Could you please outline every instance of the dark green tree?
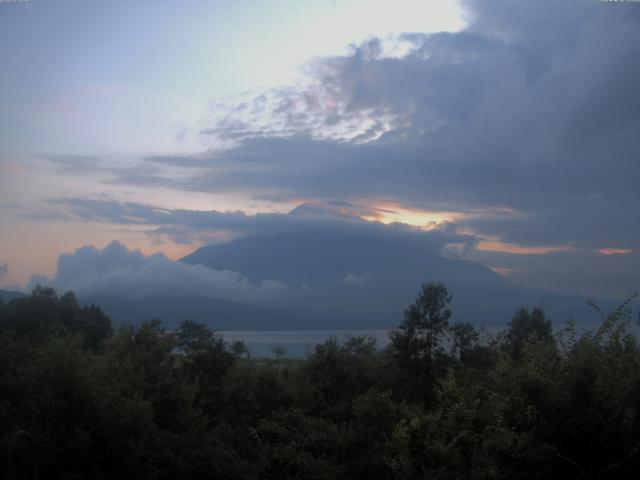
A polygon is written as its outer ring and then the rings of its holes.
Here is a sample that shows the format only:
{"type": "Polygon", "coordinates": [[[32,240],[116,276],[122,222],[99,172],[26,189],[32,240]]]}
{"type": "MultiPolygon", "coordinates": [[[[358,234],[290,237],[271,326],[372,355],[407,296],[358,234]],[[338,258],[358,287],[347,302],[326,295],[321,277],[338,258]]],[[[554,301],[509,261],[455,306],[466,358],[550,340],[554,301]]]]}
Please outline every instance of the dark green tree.
{"type": "Polygon", "coordinates": [[[525,344],[531,341],[540,341],[544,343],[549,343],[553,341],[552,326],[551,322],[546,316],[543,309],[536,307],[530,312],[527,308],[522,308],[514,315],[509,324],[509,328],[506,334],[506,347],[508,352],[515,358],[519,358],[522,354],[522,350],[525,344]]]}
{"type": "Polygon", "coordinates": [[[223,338],[204,325],[192,320],[183,321],[176,333],[177,346],[184,354],[182,369],[189,381],[197,382],[199,388],[198,403],[208,414],[217,414],[222,391],[222,381],[234,364],[237,358],[233,353],[228,351],[223,338]]]}
{"type": "Polygon", "coordinates": [[[245,342],[241,340],[235,340],[231,345],[231,350],[234,355],[238,357],[242,357],[245,356],[250,359],[250,352],[245,342]]]}
{"type": "Polygon", "coordinates": [[[447,289],[442,283],[436,282],[423,284],[421,291],[415,302],[405,312],[405,318],[397,329],[390,333],[390,337],[394,356],[399,367],[411,376],[405,383],[409,391],[409,396],[429,399],[433,396],[434,384],[437,374],[436,361],[443,353],[443,341],[448,328],[451,315],[450,305],[452,298],[447,289]]]}
{"type": "Polygon", "coordinates": [[[287,353],[287,349],[283,346],[281,345],[277,345],[272,348],[272,352],[275,356],[277,361],[279,361],[283,359],[287,353]]]}
{"type": "Polygon", "coordinates": [[[471,323],[456,323],[450,327],[451,335],[451,343],[452,354],[464,362],[468,359],[469,354],[474,350],[478,343],[479,337],[479,333],[471,323]]]}
{"type": "Polygon", "coordinates": [[[35,342],[43,341],[51,334],[62,336],[73,336],[78,334],[82,336],[84,346],[93,350],[97,349],[100,343],[112,334],[111,320],[96,306],[80,306],[73,292],[67,292],[59,297],[52,288],[37,286],[29,297],[14,299],[5,306],[0,314],[0,330],[10,331],[19,336],[27,338],[35,342]]]}
{"type": "Polygon", "coordinates": [[[421,293],[405,312],[405,318],[397,329],[391,332],[390,337],[399,362],[404,366],[420,370],[430,366],[437,352],[441,349],[442,339],[448,327],[448,321],[451,316],[451,311],[449,307],[452,297],[443,284],[435,282],[423,284],[421,293]]]}

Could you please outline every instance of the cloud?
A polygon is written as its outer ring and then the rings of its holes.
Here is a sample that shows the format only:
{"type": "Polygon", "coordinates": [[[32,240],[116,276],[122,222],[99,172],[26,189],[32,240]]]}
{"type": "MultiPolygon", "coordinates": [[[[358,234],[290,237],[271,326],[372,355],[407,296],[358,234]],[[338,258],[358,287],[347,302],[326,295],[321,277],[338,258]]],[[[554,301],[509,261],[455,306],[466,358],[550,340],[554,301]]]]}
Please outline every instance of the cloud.
{"type": "Polygon", "coordinates": [[[640,253],[636,252],[606,255],[598,251],[587,249],[576,249],[568,251],[554,252],[541,255],[520,255],[508,253],[476,250],[470,253],[467,258],[490,266],[495,271],[509,272],[509,279],[523,286],[540,287],[550,291],[572,294],[596,296],[623,299],[640,290],[640,253]]]}
{"type": "MultiPolygon", "coordinates": [[[[604,2],[513,2],[499,0],[466,2],[471,23],[458,33],[412,34],[400,37],[412,46],[404,56],[393,58],[383,56],[375,39],[357,47],[348,55],[323,59],[309,69],[315,81],[307,89],[290,96],[294,103],[281,103],[274,115],[283,121],[282,132],[288,129],[283,114],[293,114],[290,125],[312,125],[324,134],[315,134],[299,127],[294,135],[250,135],[237,147],[211,156],[216,165],[234,166],[191,179],[191,189],[208,190],[242,187],[259,191],[267,187],[289,197],[320,198],[389,198],[427,210],[436,207],[455,211],[508,209],[517,215],[468,217],[458,223],[469,232],[519,246],[569,248],[577,250],[527,258],[510,254],[502,267],[519,271],[510,277],[526,284],[558,289],[616,295],[636,287],[638,275],[626,264],[594,254],[593,250],[612,247],[628,250],[640,249],[640,167],[635,154],[640,148],[640,64],[640,12],[634,4],[615,5],[604,2]],[[347,135],[332,135],[323,125],[342,124],[366,115],[385,119],[381,135],[363,142],[347,135]],[[318,102],[301,102],[305,94],[318,102]]],[[[465,247],[459,255],[482,260],[492,266],[491,259],[465,247]]]]}
{"type": "MultiPolygon", "coordinates": [[[[387,56],[382,41],[374,38],[352,48],[346,55],[320,58],[308,65],[306,81],[241,97],[219,108],[201,135],[220,147],[193,155],[150,156],[134,167],[99,172],[109,182],[207,192],[243,191],[257,200],[288,201],[298,197],[321,203],[336,199],[365,209],[380,198],[418,209],[458,212],[492,211],[491,215],[467,215],[456,222],[457,232],[466,232],[466,240],[455,242],[456,232],[444,240],[442,230],[428,238],[440,249],[447,244],[448,254],[466,258],[484,258],[488,265],[515,271],[510,277],[531,284],[571,287],[571,277],[561,286],[555,273],[546,276],[534,268],[559,257],[566,269],[597,275],[596,266],[620,260],[597,254],[598,249],[640,250],[640,164],[636,158],[640,147],[640,63],[640,10],[634,2],[473,0],[464,2],[470,24],[456,33],[402,33],[395,39],[406,47],[401,55],[387,56]],[[576,250],[535,256],[541,263],[515,254],[502,258],[500,266],[473,248],[480,237],[531,249],[566,248],[576,250]]],[[[80,218],[126,224],[143,224],[156,229],[156,235],[184,243],[204,240],[203,233],[232,237],[298,228],[316,228],[309,221],[280,216],[160,209],[134,204],[63,198],[58,204],[80,218]]],[[[616,272],[606,267],[606,278],[619,287],[637,277],[613,278],[616,272]]],[[[67,165],[80,162],[85,169],[91,158],[65,160],[67,165]]],[[[324,225],[340,228],[334,217],[324,225]]]]}
{"type": "Polygon", "coordinates": [[[344,283],[349,284],[355,285],[362,284],[368,281],[372,277],[372,273],[355,274],[357,273],[348,273],[344,278],[344,283]]]}
{"type": "Polygon", "coordinates": [[[635,153],[640,147],[640,98],[636,93],[640,78],[640,14],[634,4],[615,5],[604,2],[572,1],[568,2],[483,0],[465,2],[470,22],[465,29],[455,33],[401,34],[396,40],[408,46],[402,56],[385,56],[381,40],[375,38],[353,47],[347,55],[321,58],[308,65],[307,81],[235,99],[202,135],[223,139],[224,148],[193,155],[148,156],[144,165],[112,172],[109,182],[164,186],[191,191],[218,192],[243,190],[257,199],[284,200],[303,198],[324,202],[335,199],[354,203],[384,197],[416,208],[460,211],[507,208],[521,213],[519,218],[481,219],[465,225],[483,235],[501,236],[502,241],[530,245],[568,244],[602,249],[608,239],[622,248],[640,248],[640,189],[636,188],[640,170],[635,153]],[[167,176],[166,168],[183,170],[181,175],[167,176]]]}
{"type": "Polygon", "coordinates": [[[102,249],[84,247],[77,250],[72,254],[62,254],[58,259],[56,275],[52,278],[37,276],[31,278],[29,289],[38,284],[50,286],[59,291],[73,291],[80,296],[98,295],[137,298],[152,296],[173,297],[209,297],[251,303],[268,303],[283,295],[287,288],[278,282],[266,280],[256,284],[251,283],[239,273],[228,271],[218,271],[198,265],[193,266],[171,261],[161,254],[146,256],[137,250],[130,250],[119,242],[115,241],[102,249]]]}
{"type": "Polygon", "coordinates": [[[142,159],[128,157],[122,158],[106,157],[94,155],[77,155],[71,154],[57,155],[45,155],[36,157],[44,161],[45,168],[51,169],[56,173],[69,176],[91,178],[105,184],[118,184],[133,185],[145,187],[162,187],[179,189],[184,187],[176,178],[176,174],[169,157],[150,157],[142,159]]]}
{"type": "Polygon", "coordinates": [[[447,245],[453,243],[463,245],[469,248],[478,241],[473,235],[458,233],[454,224],[444,223],[434,225],[429,231],[401,223],[384,224],[379,222],[362,220],[361,216],[369,216],[376,213],[374,209],[345,202],[302,204],[287,214],[279,213],[261,213],[250,215],[237,211],[225,212],[178,209],[172,210],[137,203],[87,198],[61,198],[50,200],[49,204],[63,209],[63,213],[79,220],[127,225],[147,226],[149,234],[155,237],[168,235],[174,243],[187,244],[211,240],[211,244],[246,236],[323,232],[366,234],[376,237],[401,238],[437,254],[447,245]]]}

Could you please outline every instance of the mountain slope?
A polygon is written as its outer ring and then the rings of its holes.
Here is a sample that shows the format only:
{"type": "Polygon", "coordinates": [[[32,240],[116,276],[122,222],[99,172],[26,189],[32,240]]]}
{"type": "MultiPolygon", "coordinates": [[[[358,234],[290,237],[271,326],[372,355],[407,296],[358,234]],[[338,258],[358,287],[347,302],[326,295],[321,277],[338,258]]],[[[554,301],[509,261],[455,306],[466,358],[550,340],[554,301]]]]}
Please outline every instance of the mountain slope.
{"type": "MultiPolygon", "coordinates": [[[[593,320],[593,314],[581,297],[562,295],[519,287],[482,265],[466,261],[446,258],[436,254],[418,242],[392,237],[384,238],[348,233],[309,232],[273,235],[251,236],[221,245],[203,247],[182,259],[184,263],[240,272],[255,282],[268,279],[280,281],[288,285],[292,293],[280,303],[293,308],[325,313],[326,319],[348,316],[370,316],[372,323],[393,327],[401,320],[403,311],[415,298],[422,283],[428,281],[442,281],[453,295],[454,320],[493,325],[505,325],[518,307],[543,304],[551,316],[562,322],[570,316],[593,320]]],[[[613,303],[604,301],[603,308],[609,308],[613,303]]]]}
{"type": "Polygon", "coordinates": [[[243,238],[221,245],[203,247],[180,260],[191,265],[199,264],[219,270],[230,270],[239,272],[255,281],[270,279],[277,280],[292,286],[340,281],[350,274],[355,276],[369,274],[369,278],[380,277],[405,277],[411,280],[418,278],[425,279],[425,275],[446,282],[474,286],[481,285],[498,288],[518,288],[486,267],[466,261],[449,259],[433,253],[418,243],[401,239],[368,237],[364,235],[319,232],[255,236],[243,238]]]}

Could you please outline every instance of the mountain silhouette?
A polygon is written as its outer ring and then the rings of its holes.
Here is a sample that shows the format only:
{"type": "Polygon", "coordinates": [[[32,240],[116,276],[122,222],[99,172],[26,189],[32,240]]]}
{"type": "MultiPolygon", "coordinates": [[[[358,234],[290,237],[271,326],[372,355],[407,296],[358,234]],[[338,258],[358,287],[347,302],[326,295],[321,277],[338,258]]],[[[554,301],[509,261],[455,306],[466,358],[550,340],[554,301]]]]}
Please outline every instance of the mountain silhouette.
{"type": "MultiPolygon", "coordinates": [[[[313,231],[312,232],[250,236],[220,245],[202,247],[180,261],[193,265],[199,264],[218,270],[230,270],[242,273],[253,282],[268,280],[280,281],[290,287],[289,297],[280,300],[280,305],[317,313],[324,312],[326,318],[345,318],[337,322],[349,327],[349,316],[370,317],[372,326],[394,327],[402,317],[402,312],[414,300],[422,282],[439,281],[445,284],[453,296],[454,320],[493,325],[505,325],[516,310],[523,306],[543,305],[552,316],[562,321],[571,316],[593,318],[593,314],[580,297],[524,288],[515,284],[483,265],[463,260],[448,258],[433,252],[431,248],[414,239],[401,236],[371,236],[366,233],[313,231]]],[[[603,300],[603,307],[607,308],[611,303],[603,300]]]]}

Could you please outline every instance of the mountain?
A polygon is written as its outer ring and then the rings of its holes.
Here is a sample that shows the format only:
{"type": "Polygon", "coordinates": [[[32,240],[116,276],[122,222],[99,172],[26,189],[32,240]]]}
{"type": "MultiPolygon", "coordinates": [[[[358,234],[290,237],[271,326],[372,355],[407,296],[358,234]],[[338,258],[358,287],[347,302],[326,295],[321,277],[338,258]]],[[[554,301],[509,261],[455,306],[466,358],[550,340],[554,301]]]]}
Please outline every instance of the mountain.
{"type": "Polygon", "coordinates": [[[445,281],[473,285],[482,284],[505,288],[516,287],[489,269],[470,262],[448,259],[430,252],[418,243],[391,237],[369,237],[364,234],[347,234],[320,232],[309,232],[245,237],[226,244],[203,247],[180,260],[191,265],[199,264],[220,270],[230,270],[239,272],[255,281],[270,279],[279,281],[293,287],[304,284],[321,284],[329,282],[343,281],[349,274],[355,276],[368,274],[370,279],[386,277],[385,284],[397,277],[411,281],[415,279],[424,279],[425,274],[445,281]]]}
{"type": "MultiPolygon", "coordinates": [[[[596,317],[583,298],[520,287],[497,274],[485,266],[467,261],[447,258],[432,252],[432,248],[405,236],[372,236],[365,233],[342,233],[318,231],[314,232],[250,236],[220,245],[203,247],[180,260],[191,265],[198,264],[220,270],[230,270],[240,272],[254,282],[270,279],[282,282],[290,288],[290,295],[279,304],[325,316],[327,323],[334,319],[351,329],[349,318],[370,318],[371,325],[392,327],[398,324],[406,307],[415,300],[421,284],[428,281],[442,281],[453,295],[452,309],[454,313],[454,321],[467,321],[487,325],[505,325],[517,309],[523,306],[543,305],[551,317],[562,322],[571,316],[590,322],[596,317]]],[[[601,302],[603,309],[611,308],[614,304],[606,300],[601,302]]],[[[297,328],[307,328],[305,321],[297,328]]]]}
{"type": "MultiPolygon", "coordinates": [[[[239,272],[256,285],[265,280],[275,280],[285,285],[284,293],[275,300],[259,305],[193,295],[161,295],[142,297],[133,290],[130,298],[102,296],[79,296],[80,303],[99,305],[116,325],[126,322],[136,324],[154,318],[161,318],[168,328],[173,328],[185,319],[194,319],[219,330],[312,330],[394,328],[402,319],[405,308],[415,300],[423,282],[442,281],[452,294],[453,321],[465,321],[488,326],[505,326],[518,308],[542,305],[557,325],[572,317],[582,324],[597,322],[597,317],[581,297],[563,295],[520,287],[482,265],[462,260],[447,258],[435,253],[438,245],[428,244],[424,236],[401,233],[392,229],[378,230],[352,228],[346,231],[326,230],[317,221],[309,230],[267,235],[252,235],[221,245],[203,247],[180,260],[187,264],[239,272]]],[[[24,295],[17,292],[0,291],[0,296],[5,302],[24,295]]],[[[606,311],[616,306],[616,301],[595,300],[606,311]]],[[[317,213],[313,208],[291,212],[302,217],[317,213]]]]}

